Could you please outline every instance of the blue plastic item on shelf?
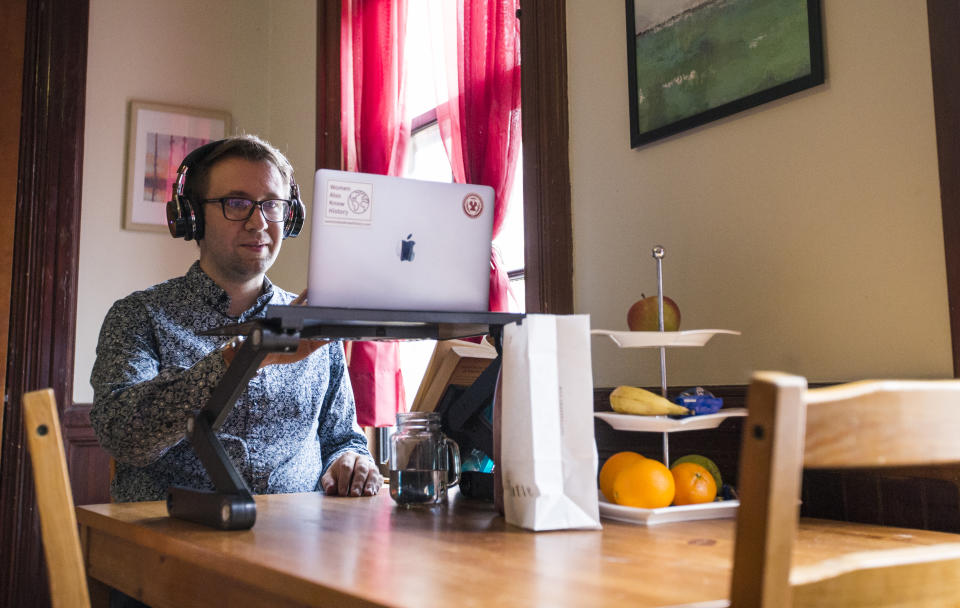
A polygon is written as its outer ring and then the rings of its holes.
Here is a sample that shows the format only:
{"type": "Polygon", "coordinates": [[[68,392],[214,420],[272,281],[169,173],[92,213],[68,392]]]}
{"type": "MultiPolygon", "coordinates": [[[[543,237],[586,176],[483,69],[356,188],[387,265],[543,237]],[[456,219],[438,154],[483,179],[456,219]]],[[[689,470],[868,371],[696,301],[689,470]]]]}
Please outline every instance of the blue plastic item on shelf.
{"type": "Polygon", "coordinates": [[[722,407],[723,402],[722,398],[716,397],[711,393],[701,387],[695,387],[682,392],[674,398],[674,402],[687,408],[695,415],[714,414],[722,407]]]}

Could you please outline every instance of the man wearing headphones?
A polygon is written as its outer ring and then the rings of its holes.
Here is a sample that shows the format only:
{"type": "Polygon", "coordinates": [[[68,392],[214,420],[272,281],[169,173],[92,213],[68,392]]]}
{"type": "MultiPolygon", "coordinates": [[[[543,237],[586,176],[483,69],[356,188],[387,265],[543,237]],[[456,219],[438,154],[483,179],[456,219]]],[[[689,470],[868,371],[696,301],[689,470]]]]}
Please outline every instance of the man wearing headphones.
{"type": "MultiPolygon", "coordinates": [[[[253,136],[237,136],[202,146],[184,158],[167,211],[172,236],[198,240],[200,256],[185,275],[124,297],[112,306],[101,329],[91,381],[95,402],[89,418],[101,444],[117,461],[111,493],[116,501],[162,500],[170,486],[213,488],[202,465],[184,436],[187,415],[205,404],[235,355],[237,343],[221,344],[222,337],[199,335],[207,330],[264,316],[268,304],[298,304],[299,298],[273,285],[264,275],[276,259],[283,238],[297,236],[305,215],[289,161],[273,146],[253,136]]],[[[341,343],[301,340],[297,353],[268,355],[218,432],[219,439],[253,493],[320,491],[347,496],[374,495],[383,481],[368,452],[365,439],[356,422],[354,402],[341,343]]]]}

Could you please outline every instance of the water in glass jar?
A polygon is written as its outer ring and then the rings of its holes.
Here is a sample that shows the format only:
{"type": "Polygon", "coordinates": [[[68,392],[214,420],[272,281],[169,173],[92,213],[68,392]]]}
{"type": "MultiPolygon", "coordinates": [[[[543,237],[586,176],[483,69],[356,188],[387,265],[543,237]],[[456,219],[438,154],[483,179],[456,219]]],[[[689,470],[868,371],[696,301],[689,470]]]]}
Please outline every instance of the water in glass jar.
{"type": "Polygon", "coordinates": [[[390,470],[390,496],[399,504],[411,505],[422,504],[433,504],[443,497],[444,492],[443,483],[447,472],[442,470],[390,470]]]}

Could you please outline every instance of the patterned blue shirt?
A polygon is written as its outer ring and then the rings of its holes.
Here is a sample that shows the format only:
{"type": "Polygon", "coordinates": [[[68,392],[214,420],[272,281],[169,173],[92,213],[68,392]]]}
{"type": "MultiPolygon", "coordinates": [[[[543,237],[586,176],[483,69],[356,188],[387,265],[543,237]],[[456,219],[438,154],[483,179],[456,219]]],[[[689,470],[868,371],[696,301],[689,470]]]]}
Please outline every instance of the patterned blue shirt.
{"type": "MultiPolygon", "coordinates": [[[[227,369],[220,350],[224,337],[197,335],[211,328],[263,317],[268,304],[288,304],[295,297],[265,279],[263,293],[254,305],[238,318],[228,316],[229,295],[201,270],[197,261],[185,275],[135,293],[113,304],[101,328],[91,380],[95,401],[89,418],[102,446],[116,459],[116,472],[110,491],[116,501],[162,500],[171,484],[211,490],[212,485],[193,449],[184,438],[186,421],[192,412],[203,407],[227,369]]],[[[216,434],[253,493],[318,491],[320,475],[342,452],[351,451],[369,456],[365,438],[357,424],[352,391],[341,342],[331,342],[298,363],[265,366],[257,372],[216,434]]]]}

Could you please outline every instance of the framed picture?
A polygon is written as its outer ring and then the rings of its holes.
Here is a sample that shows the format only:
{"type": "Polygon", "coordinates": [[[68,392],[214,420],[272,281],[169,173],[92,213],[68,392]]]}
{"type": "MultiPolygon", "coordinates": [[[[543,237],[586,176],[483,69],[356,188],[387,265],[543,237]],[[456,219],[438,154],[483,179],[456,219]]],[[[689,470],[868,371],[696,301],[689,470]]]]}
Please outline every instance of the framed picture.
{"type": "Polygon", "coordinates": [[[626,0],[631,147],[634,148],[824,82],[820,0],[626,0]]]}
{"type": "Polygon", "coordinates": [[[166,203],[171,199],[172,189],[180,163],[189,152],[206,143],[224,138],[230,131],[231,115],[225,112],[132,101],[130,106],[124,228],[132,230],[166,231],[166,203]]]}

